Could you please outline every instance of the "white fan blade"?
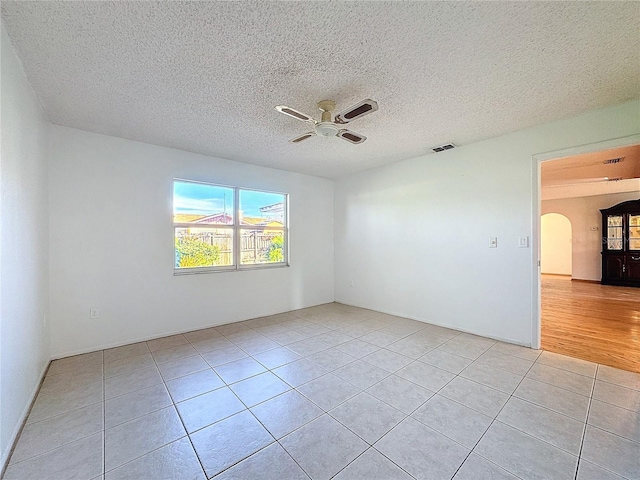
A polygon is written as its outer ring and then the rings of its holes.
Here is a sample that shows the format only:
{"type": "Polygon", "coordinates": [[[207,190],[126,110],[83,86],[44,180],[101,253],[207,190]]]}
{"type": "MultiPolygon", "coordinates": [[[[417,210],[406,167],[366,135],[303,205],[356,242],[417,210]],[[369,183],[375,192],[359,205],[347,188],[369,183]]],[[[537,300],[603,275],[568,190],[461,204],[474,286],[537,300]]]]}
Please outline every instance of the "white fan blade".
{"type": "Polygon", "coordinates": [[[309,116],[290,107],[282,105],[279,105],[274,108],[280,112],[293,118],[307,122],[315,123],[315,120],[309,116]]]}
{"type": "Polygon", "coordinates": [[[345,124],[369,114],[374,112],[378,110],[378,105],[376,101],[370,99],[366,99],[352,106],[338,114],[334,119],[335,123],[345,124]]]}
{"type": "Polygon", "coordinates": [[[313,136],[317,136],[315,132],[309,132],[304,134],[290,140],[288,141],[291,143],[298,143],[309,138],[313,136]]]}
{"type": "Polygon", "coordinates": [[[357,144],[363,143],[366,139],[366,137],[362,135],[352,131],[345,129],[343,129],[338,132],[337,136],[343,139],[352,143],[357,144]]]}

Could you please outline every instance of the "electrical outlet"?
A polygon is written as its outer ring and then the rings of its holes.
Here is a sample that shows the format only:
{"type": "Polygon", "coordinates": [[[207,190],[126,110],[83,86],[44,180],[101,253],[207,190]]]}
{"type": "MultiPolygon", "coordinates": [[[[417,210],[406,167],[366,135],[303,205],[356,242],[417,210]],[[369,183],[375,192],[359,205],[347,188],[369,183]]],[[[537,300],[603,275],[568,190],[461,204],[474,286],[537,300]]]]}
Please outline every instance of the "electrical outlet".
{"type": "Polygon", "coordinates": [[[99,317],[98,309],[91,309],[90,312],[90,318],[93,319],[98,319],[99,317]]]}
{"type": "Polygon", "coordinates": [[[350,281],[350,286],[353,287],[355,286],[355,283],[353,279],[350,281]]]}
{"type": "Polygon", "coordinates": [[[489,248],[497,248],[497,237],[489,237],[489,248]]]}
{"type": "Polygon", "coordinates": [[[46,327],[47,325],[47,316],[45,313],[43,316],[43,326],[46,327]]]}

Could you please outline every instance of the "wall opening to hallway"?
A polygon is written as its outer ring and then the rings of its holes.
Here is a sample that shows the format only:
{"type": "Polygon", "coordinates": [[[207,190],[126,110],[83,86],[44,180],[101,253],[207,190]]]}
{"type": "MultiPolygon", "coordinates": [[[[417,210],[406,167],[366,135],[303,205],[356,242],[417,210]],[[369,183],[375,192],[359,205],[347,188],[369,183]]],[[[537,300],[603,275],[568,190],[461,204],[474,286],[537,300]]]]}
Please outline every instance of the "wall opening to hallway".
{"type": "Polygon", "coordinates": [[[541,274],[547,274],[564,275],[571,276],[572,272],[572,226],[570,220],[564,215],[557,213],[548,213],[541,216],[541,274]]]}

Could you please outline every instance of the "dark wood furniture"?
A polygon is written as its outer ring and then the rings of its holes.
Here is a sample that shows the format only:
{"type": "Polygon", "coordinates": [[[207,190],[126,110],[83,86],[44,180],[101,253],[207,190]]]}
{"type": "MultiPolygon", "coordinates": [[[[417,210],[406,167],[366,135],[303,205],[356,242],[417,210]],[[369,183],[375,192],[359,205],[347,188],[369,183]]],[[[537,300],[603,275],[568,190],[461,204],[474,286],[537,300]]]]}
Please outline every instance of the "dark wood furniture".
{"type": "Polygon", "coordinates": [[[623,202],[610,208],[601,210],[602,216],[602,284],[640,287],[640,199],[623,202]]]}

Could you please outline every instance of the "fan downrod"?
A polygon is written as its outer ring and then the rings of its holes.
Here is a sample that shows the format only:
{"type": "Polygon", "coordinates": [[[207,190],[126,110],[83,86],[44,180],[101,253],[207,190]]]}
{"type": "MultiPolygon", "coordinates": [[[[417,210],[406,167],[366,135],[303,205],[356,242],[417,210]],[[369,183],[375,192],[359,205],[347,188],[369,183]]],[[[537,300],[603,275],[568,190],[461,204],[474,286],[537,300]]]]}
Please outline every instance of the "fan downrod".
{"type": "Polygon", "coordinates": [[[335,108],[336,105],[334,101],[328,100],[323,100],[317,103],[318,109],[322,112],[322,116],[321,121],[324,122],[330,122],[332,121],[331,117],[331,113],[335,108]]]}

